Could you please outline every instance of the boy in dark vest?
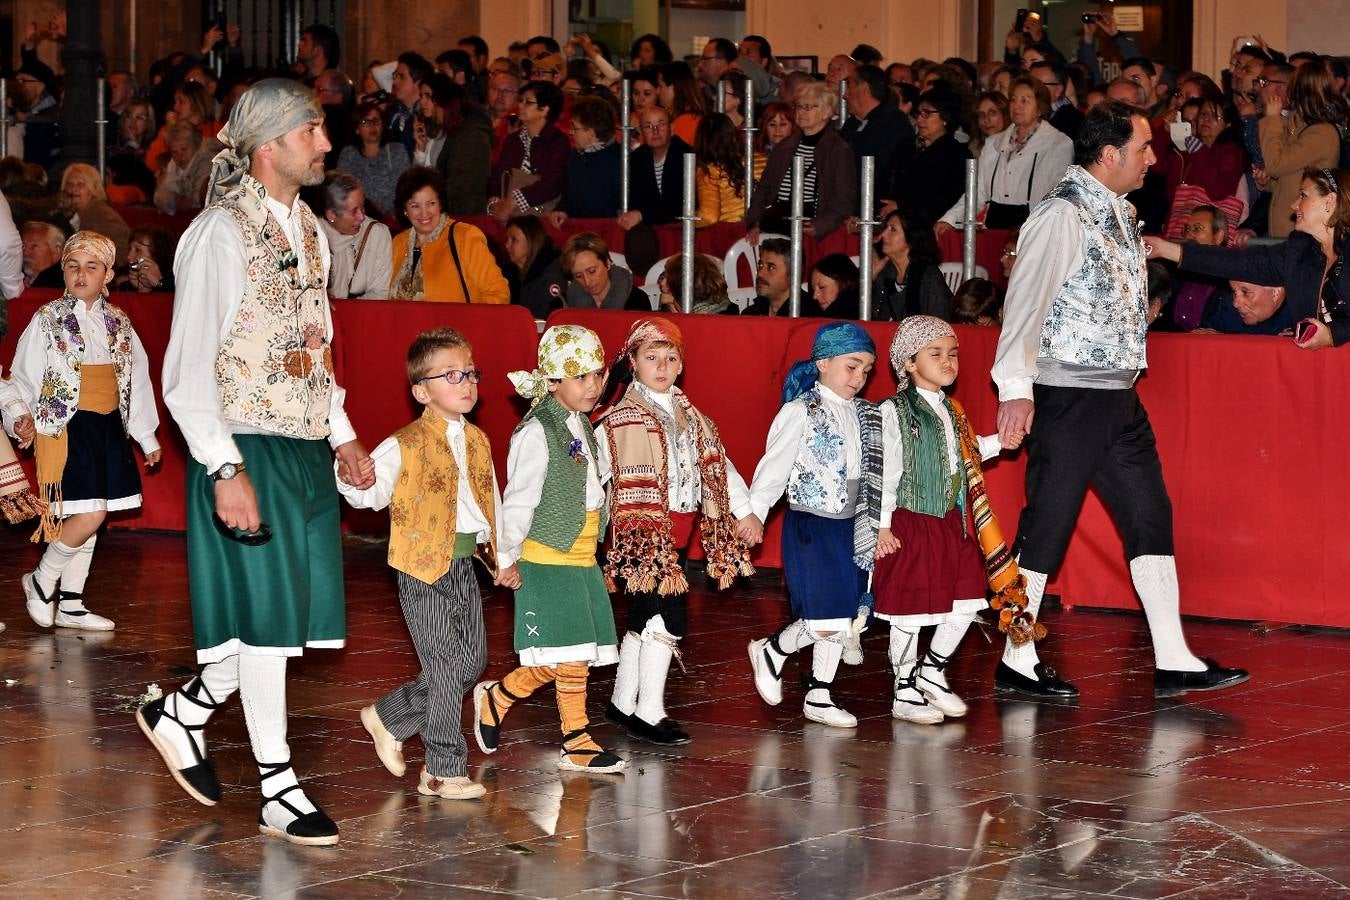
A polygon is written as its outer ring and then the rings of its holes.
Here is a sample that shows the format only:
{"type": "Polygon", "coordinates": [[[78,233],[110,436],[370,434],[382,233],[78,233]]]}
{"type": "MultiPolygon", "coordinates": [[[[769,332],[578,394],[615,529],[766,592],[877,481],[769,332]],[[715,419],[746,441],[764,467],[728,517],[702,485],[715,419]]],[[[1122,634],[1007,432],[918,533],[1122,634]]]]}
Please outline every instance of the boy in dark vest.
{"type": "Polygon", "coordinates": [[[397,777],[405,775],[402,742],[420,734],[426,752],[418,792],[448,799],[479,799],[486,789],[467,777],[467,746],[461,730],[461,704],[486,664],[487,652],[481,594],[471,560],[478,554],[499,586],[520,587],[515,566],[495,571],[500,502],[487,435],[463,418],[476,406],[482,373],[474,368],[470,344],[458,331],[444,327],[418,335],[407,352],[407,372],[413,396],[424,408],[422,416],[384,441],[374,452],[376,484],[363,490],[337,480],[338,490],[354,508],[390,509],[389,564],[398,571],[400,602],[422,669],[416,678],[362,709],[360,717],[384,766],[397,777]]]}
{"type": "Polygon", "coordinates": [[[475,736],[482,752],[492,754],[498,747],[502,720],[511,706],[550,682],[555,684],[563,737],[559,770],[617,774],[627,766],[626,760],[601,748],[590,735],[585,703],[589,665],[614,665],[618,660],[617,635],[606,582],[595,557],[597,543],[605,528],[605,473],[598,464],[596,436],[587,417],[601,396],[606,366],[603,348],[596,333],[578,325],[549,327],[540,340],[538,368],[533,372],[512,372],[509,376],[518,393],[532,400],[532,408],[512,436],[508,461],[508,479],[502,507],[501,563],[518,563],[521,585],[515,596],[515,648],[522,664],[499,681],[483,681],[474,690],[475,736]]]}

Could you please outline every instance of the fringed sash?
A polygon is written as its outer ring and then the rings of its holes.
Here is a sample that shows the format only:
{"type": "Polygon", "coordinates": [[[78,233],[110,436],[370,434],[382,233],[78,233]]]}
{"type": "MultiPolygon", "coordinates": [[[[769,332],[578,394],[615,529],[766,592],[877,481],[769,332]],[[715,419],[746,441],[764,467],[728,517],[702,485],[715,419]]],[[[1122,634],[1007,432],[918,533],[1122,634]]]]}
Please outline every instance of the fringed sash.
{"type": "MultiPolygon", "coordinates": [[[[669,512],[668,455],[665,433],[655,411],[649,407],[636,388],[631,386],[619,404],[604,417],[614,484],[611,496],[613,535],[604,570],[609,589],[613,591],[621,578],[628,593],[653,593],[668,597],[689,591],[673,539],[669,512]]],[[[700,476],[702,493],[700,535],[708,572],[722,590],[730,586],[737,575],[749,576],[754,573],[746,546],[736,538],[728,495],[725,451],[715,425],[698,411],[683,393],[675,393],[677,427],[691,428],[700,476]]]]}
{"type": "Polygon", "coordinates": [[[989,503],[977,440],[963,409],[957,401],[951,400],[958,440],[960,444],[966,475],[969,505],[978,543],[984,558],[989,586],[993,593],[989,605],[999,613],[999,630],[1006,633],[1015,646],[1040,640],[1047,634],[1046,629],[1026,608],[1025,580],[1021,575],[1016,561],[1006,543],[997,519],[989,503]]]}

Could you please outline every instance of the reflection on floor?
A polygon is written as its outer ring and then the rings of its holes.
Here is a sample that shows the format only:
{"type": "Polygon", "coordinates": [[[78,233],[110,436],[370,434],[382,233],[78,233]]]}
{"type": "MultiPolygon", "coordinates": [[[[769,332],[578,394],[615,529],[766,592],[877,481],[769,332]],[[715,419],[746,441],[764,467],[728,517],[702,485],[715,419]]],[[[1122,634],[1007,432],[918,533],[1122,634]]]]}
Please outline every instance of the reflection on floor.
{"type": "MultiPolygon", "coordinates": [[[[293,756],[302,779],[343,829],[339,849],[296,848],[257,835],[256,776],[236,702],[222,712],[208,734],[227,797],[213,810],[199,806],[177,789],[133,723],[128,704],[150,684],[177,685],[193,666],[182,539],[114,531],[102,539],[87,595],[91,606],[119,622],[113,635],[41,632],[25,618],[18,577],[35,563],[36,551],[12,528],[0,536],[0,589],[7,629],[0,639],[0,890],[5,897],[264,895],[407,897],[548,896],[1025,898],[1060,897],[1324,897],[1350,894],[1350,786],[1343,753],[1350,731],[1350,637],[1285,630],[1262,636],[1235,624],[1188,623],[1194,649],[1252,669],[1253,680],[1227,693],[1178,702],[1153,700],[1147,630],[1138,616],[1087,612],[1051,613],[1051,659],[1083,689],[1077,707],[992,699],[993,647],[973,631],[949,673],[972,707],[968,719],[932,728],[890,719],[884,632],[867,634],[865,666],[840,672],[837,697],[862,720],[856,734],[803,723],[793,661],[782,707],[770,710],[755,695],[745,662],[745,642],[779,624],[786,612],[776,572],[728,596],[700,590],[692,606],[685,673],[671,673],[670,709],[695,738],[690,746],[661,752],[599,726],[601,739],[632,759],[627,776],[560,776],[553,767],[558,733],[551,695],[514,710],[500,751],[488,763],[473,749],[469,773],[489,788],[482,803],[423,798],[415,792],[420,746],[409,744],[409,777],[396,781],[380,766],[356,716],[360,707],[406,679],[416,667],[380,545],[351,543],[346,550],[351,644],[345,652],[315,652],[294,665],[289,691],[293,756]]],[[[510,597],[498,594],[487,601],[492,674],[512,666],[510,597]]],[[[599,722],[613,669],[596,676],[589,706],[599,722]]]]}

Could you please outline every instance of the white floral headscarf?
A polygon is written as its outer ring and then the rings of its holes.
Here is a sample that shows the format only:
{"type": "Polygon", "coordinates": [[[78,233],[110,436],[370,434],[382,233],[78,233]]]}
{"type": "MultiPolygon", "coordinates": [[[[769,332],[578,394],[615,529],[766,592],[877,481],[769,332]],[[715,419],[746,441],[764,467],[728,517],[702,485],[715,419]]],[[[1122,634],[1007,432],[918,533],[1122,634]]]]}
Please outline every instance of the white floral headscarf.
{"type": "Polygon", "coordinates": [[[538,348],[538,366],[533,372],[515,371],[507,374],[519,395],[530,398],[535,404],[547,396],[547,380],[575,377],[606,368],[603,346],[598,335],[590,329],[577,325],[561,325],[548,328],[542,336],[538,348]]]}
{"type": "Polygon", "coordinates": [[[896,375],[898,390],[904,391],[907,387],[910,379],[905,367],[908,360],[913,357],[924,347],[944,337],[956,337],[950,324],[939,318],[923,315],[915,315],[904,318],[893,338],[890,350],[890,359],[896,375]]]}

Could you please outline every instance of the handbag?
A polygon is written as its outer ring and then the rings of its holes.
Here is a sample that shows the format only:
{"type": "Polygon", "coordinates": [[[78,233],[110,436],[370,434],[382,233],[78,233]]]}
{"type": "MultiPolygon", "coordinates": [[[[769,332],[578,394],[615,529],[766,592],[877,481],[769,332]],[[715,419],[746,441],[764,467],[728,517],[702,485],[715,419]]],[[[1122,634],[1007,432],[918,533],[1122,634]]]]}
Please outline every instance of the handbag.
{"type": "MultiPolygon", "coordinates": [[[[525,189],[533,186],[541,181],[540,176],[525,169],[517,167],[505,171],[502,175],[502,192],[498,195],[504,198],[513,196],[516,191],[525,189]]],[[[526,213],[532,212],[536,214],[545,213],[553,211],[560,201],[560,197],[556,197],[521,212],[526,213]]]]}

